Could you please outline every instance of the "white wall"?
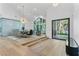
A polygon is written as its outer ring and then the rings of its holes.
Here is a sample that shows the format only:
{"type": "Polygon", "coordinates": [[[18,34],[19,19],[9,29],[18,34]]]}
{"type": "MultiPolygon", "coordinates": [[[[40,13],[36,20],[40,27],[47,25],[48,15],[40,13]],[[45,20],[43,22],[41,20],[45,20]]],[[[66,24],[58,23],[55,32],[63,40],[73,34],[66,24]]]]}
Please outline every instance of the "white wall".
{"type": "Polygon", "coordinates": [[[15,13],[15,9],[12,9],[10,4],[10,6],[6,5],[8,4],[0,3],[0,17],[2,17],[12,19],[16,19],[15,15],[16,16],[17,14],[18,16],[17,11],[15,13]]]}
{"type": "Polygon", "coordinates": [[[73,33],[74,37],[73,35],[74,38],[77,42],[79,45],[79,4],[74,4],[74,15],[73,19],[74,17],[73,24],[73,29],[74,35],[73,33]]]}
{"type": "Polygon", "coordinates": [[[46,27],[46,33],[47,37],[52,38],[52,20],[66,18],[70,18],[70,19],[71,27],[70,25],[71,31],[70,29],[71,33],[70,35],[72,38],[73,34],[72,35],[73,31],[73,28],[72,30],[73,27],[72,28],[73,25],[73,5],[71,4],[66,4],[68,3],[64,4],[60,4],[56,7],[52,7],[54,6],[48,8],[47,12],[47,16],[46,27]]]}

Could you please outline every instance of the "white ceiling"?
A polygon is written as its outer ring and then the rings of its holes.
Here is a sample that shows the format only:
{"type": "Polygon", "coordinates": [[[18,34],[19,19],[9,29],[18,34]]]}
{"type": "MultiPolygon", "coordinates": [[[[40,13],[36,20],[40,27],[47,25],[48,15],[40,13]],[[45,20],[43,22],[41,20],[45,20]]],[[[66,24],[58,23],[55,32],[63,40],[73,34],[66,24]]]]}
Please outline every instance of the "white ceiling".
{"type": "Polygon", "coordinates": [[[10,18],[14,18],[18,19],[24,16],[25,17],[30,20],[33,19],[35,18],[33,17],[40,16],[46,17],[46,12],[48,8],[52,6],[52,4],[50,3],[4,3],[0,4],[0,9],[1,7],[0,11],[1,9],[0,14],[1,15],[5,17],[6,14],[6,17],[10,18]],[[24,10],[23,8],[24,5],[24,10]]]}
{"type": "MultiPolygon", "coordinates": [[[[52,7],[53,7],[52,3],[0,3],[0,16],[13,19],[19,19],[24,16],[25,18],[32,21],[33,20],[35,20],[35,17],[40,16],[42,16],[46,18],[47,14],[47,10],[52,7]],[[24,5],[24,10],[23,8],[24,5]]],[[[59,7],[62,5],[65,5],[63,6],[67,5],[68,6],[73,4],[71,4],[65,3],[67,4],[64,3],[62,4],[58,4],[58,8],[59,7]]],[[[55,8],[54,7],[54,9],[55,9],[55,8]]]]}

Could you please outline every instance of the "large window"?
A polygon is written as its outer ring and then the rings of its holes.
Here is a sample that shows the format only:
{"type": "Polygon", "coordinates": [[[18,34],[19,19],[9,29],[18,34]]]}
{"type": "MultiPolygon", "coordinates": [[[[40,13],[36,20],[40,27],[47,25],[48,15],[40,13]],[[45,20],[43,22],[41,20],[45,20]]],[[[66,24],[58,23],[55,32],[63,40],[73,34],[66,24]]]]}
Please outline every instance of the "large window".
{"type": "Polygon", "coordinates": [[[70,23],[69,18],[66,18],[64,19],[52,20],[52,38],[61,39],[68,39],[69,38],[70,30],[69,32],[70,28],[69,25],[70,27],[69,23],[69,21],[70,23]]]}
{"type": "Polygon", "coordinates": [[[46,32],[46,20],[40,17],[38,17],[34,22],[34,31],[36,35],[39,35],[47,33],[46,32]]]}

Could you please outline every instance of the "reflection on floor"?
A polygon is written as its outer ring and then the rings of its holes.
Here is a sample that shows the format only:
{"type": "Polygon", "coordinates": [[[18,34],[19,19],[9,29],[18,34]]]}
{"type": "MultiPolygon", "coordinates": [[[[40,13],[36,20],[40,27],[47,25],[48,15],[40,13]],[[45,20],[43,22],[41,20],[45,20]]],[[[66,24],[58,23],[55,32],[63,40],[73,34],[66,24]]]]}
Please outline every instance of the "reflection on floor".
{"type": "Polygon", "coordinates": [[[6,38],[8,37],[4,38],[6,37],[1,37],[0,40],[0,55],[9,56],[26,56],[24,55],[29,56],[65,56],[66,55],[65,50],[65,41],[57,40],[53,39],[49,39],[45,37],[30,38],[23,38],[16,40],[18,39],[14,40],[11,38],[6,38]]]}

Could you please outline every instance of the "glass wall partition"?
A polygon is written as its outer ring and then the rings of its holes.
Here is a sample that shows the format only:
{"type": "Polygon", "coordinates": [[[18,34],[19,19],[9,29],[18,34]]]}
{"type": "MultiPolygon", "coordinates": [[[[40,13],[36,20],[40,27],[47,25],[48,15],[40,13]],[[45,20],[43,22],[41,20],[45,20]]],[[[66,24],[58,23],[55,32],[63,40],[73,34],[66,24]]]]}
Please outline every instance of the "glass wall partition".
{"type": "Polygon", "coordinates": [[[22,25],[20,21],[12,19],[2,18],[0,18],[0,36],[4,36],[11,35],[16,32],[21,30],[22,25]]]}

